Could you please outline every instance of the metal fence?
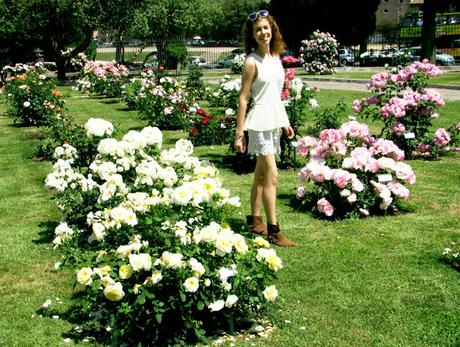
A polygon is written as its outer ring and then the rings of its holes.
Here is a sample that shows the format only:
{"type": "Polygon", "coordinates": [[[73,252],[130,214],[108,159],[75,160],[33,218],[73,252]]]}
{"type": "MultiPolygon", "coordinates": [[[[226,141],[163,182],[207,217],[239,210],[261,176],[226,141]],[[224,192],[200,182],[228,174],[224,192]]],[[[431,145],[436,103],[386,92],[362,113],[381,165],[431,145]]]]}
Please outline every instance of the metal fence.
{"type": "MultiPolygon", "coordinates": [[[[121,60],[129,65],[147,67],[154,67],[162,60],[160,54],[165,51],[159,47],[174,43],[182,45],[186,48],[188,56],[186,66],[195,61],[204,68],[217,68],[230,67],[230,61],[235,55],[242,52],[241,44],[238,39],[218,42],[196,38],[189,40],[182,38],[168,39],[159,39],[148,42],[133,41],[124,43],[121,53],[121,60]]],[[[406,63],[412,60],[420,59],[421,33],[421,27],[402,27],[389,30],[379,30],[370,35],[367,41],[366,52],[360,54],[360,46],[340,47],[338,60],[341,65],[356,66],[381,66],[385,64],[396,65],[400,63],[406,63]]],[[[439,65],[455,65],[455,58],[460,64],[460,27],[449,25],[451,26],[436,26],[436,43],[437,49],[436,60],[439,65]]],[[[96,60],[116,60],[116,48],[112,43],[98,44],[96,60]]]]}

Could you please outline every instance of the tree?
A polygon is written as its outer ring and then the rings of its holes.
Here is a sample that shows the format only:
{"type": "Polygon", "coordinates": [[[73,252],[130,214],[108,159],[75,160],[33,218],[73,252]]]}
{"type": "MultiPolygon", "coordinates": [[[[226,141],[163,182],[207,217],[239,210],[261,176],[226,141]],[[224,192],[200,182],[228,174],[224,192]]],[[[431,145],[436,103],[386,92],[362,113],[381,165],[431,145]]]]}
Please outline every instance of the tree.
{"type": "Polygon", "coordinates": [[[324,32],[328,32],[335,35],[339,43],[346,45],[361,44],[375,29],[375,13],[381,0],[370,0],[364,1],[352,0],[348,1],[338,0],[272,0],[270,4],[270,10],[279,24],[282,33],[288,47],[296,51],[300,46],[300,42],[308,37],[311,33],[317,29],[324,32]]]}
{"type": "Polygon", "coordinates": [[[4,0],[0,9],[2,16],[5,20],[0,26],[0,39],[6,55],[11,59],[12,63],[30,61],[34,59],[34,49],[42,49],[47,60],[55,61],[58,69],[58,78],[65,79],[65,67],[66,61],[85,49],[91,42],[93,31],[97,28],[99,15],[101,11],[98,0],[56,0],[52,1],[42,0],[16,1],[4,0]],[[62,52],[71,46],[72,50],[66,57],[62,57],[62,52]]]}
{"type": "Polygon", "coordinates": [[[435,53],[436,25],[435,17],[436,19],[436,12],[443,12],[449,9],[458,7],[457,1],[451,0],[424,0],[423,7],[423,14],[422,39],[421,58],[428,58],[431,62],[436,63],[435,53]]]}

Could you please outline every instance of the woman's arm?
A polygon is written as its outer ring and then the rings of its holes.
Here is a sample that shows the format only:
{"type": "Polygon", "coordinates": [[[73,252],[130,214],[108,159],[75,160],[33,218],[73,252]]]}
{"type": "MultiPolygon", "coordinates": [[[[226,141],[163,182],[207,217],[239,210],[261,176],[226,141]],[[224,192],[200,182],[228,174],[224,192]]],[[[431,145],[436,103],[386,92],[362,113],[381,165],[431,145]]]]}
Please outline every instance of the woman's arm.
{"type": "Polygon", "coordinates": [[[257,69],[253,58],[246,59],[242,73],[242,81],[241,88],[239,96],[239,101],[237,115],[237,122],[235,138],[234,146],[237,151],[241,153],[245,152],[244,129],[244,124],[246,112],[252,84],[256,77],[257,69]]]}

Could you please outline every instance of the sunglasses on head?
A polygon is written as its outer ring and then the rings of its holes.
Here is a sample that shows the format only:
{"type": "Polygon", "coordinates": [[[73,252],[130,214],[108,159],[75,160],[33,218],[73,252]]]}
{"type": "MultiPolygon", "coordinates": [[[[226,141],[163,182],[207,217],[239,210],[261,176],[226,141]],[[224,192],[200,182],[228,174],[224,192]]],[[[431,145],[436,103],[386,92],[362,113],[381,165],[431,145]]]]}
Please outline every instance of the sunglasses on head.
{"type": "Polygon", "coordinates": [[[248,15],[248,19],[254,22],[259,16],[262,17],[267,17],[269,14],[270,13],[266,10],[261,10],[257,12],[254,12],[248,15]]]}

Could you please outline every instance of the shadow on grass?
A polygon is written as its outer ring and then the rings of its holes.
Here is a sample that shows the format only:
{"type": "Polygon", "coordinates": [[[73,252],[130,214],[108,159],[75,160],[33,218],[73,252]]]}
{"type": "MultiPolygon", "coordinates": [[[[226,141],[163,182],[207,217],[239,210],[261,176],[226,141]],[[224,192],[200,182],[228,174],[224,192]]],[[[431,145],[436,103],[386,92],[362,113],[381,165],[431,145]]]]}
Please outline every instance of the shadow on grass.
{"type": "Polygon", "coordinates": [[[41,230],[38,233],[38,238],[34,239],[32,242],[36,244],[50,244],[53,240],[55,237],[55,229],[59,223],[55,221],[46,221],[44,222],[40,222],[38,226],[41,230]]]}
{"type": "MultiPolygon", "coordinates": [[[[83,313],[81,306],[75,305],[65,310],[59,310],[56,305],[50,301],[49,307],[40,307],[35,313],[41,317],[53,319],[60,319],[66,321],[74,327],[66,332],[62,333],[62,337],[65,339],[70,339],[75,343],[92,341],[100,344],[107,345],[110,341],[110,333],[106,330],[104,325],[102,325],[103,322],[98,321],[97,313],[96,311],[93,318],[89,317],[83,313]]],[[[77,302],[81,299],[84,293],[82,292],[75,292],[71,298],[72,301],[77,302]]]]}

